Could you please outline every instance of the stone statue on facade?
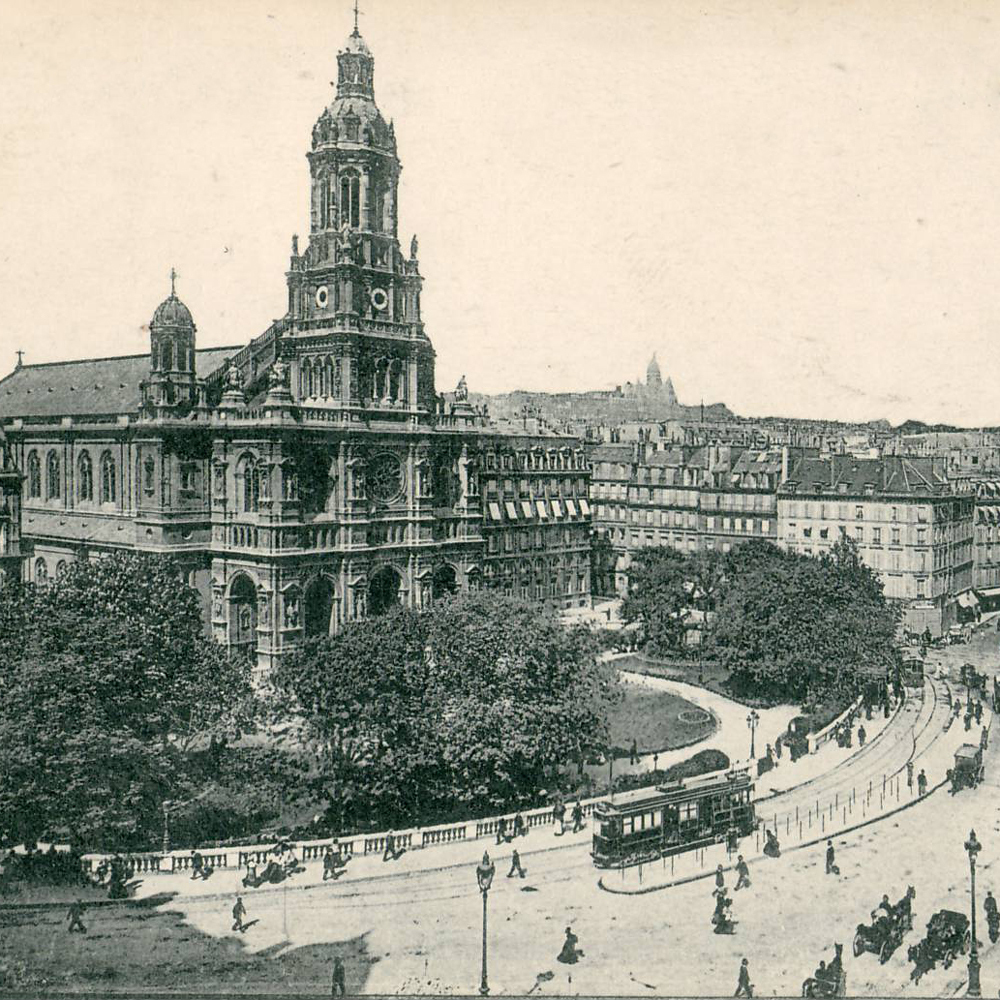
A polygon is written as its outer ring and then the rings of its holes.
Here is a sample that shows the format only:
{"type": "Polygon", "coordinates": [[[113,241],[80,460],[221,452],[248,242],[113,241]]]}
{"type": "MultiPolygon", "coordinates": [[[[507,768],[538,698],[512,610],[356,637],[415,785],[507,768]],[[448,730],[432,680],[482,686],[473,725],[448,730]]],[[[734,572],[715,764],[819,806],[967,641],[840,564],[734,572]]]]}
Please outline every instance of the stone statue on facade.
{"type": "Polygon", "coordinates": [[[273,363],[269,371],[268,382],[270,388],[288,388],[289,366],[278,357],[273,363]]]}
{"type": "Polygon", "coordinates": [[[468,402],[468,390],[466,377],[463,373],[457,385],[454,393],[456,402],[468,402]]]}
{"type": "Polygon", "coordinates": [[[227,369],[225,375],[224,387],[226,391],[236,390],[241,392],[243,388],[241,374],[238,367],[234,365],[230,365],[227,369]]]}
{"type": "Polygon", "coordinates": [[[411,240],[410,251],[411,259],[416,259],[418,254],[418,240],[416,235],[414,234],[411,240]]]}

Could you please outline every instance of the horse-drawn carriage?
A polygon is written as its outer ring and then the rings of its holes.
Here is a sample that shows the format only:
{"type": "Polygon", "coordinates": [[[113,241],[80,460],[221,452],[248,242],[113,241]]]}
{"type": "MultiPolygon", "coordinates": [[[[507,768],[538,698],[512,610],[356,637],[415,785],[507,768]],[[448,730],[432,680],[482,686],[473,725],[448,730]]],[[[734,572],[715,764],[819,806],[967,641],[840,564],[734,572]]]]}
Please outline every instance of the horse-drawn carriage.
{"type": "Polygon", "coordinates": [[[919,943],[910,947],[908,951],[908,959],[914,963],[914,968],[911,972],[911,979],[917,984],[923,975],[935,968],[939,960],[947,970],[959,954],[965,954],[971,943],[971,935],[968,918],[963,913],[947,910],[941,910],[934,914],[928,923],[926,937],[919,943]]]}
{"type": "Polygon", "coordinates": [[[884,901],[877,910],[873,911],[871,924],[858,924],[853,944],[854,955],[858,957],[867,952],[878,954],[881,965],[886,963],[901,943],[904,936],[912,927],[912,901],[915,896],[914,886],[909,886],[905,895],[898,903],[893,906],[884,901]]]}
{"type": "Polygon", "coordinates": [[[978,691],[981,697],[985,699],[986,693],[986,688],[987,674],[977,672],[973,664],[966,663],[962,665],[960,675],[961,683],[969,689],[970,693],[974,690],[978,691]]]}
{"type": "Polygon", "coordinates": [[[844,974],[842,959],[842,944],[835,944],[835,957],[827,967],[822,961],[814,975],[806,979],[803,983],[801,996],[806,997],[842,997],[846,995],[846,978],[844,974]]]}
{"type": "Polygon", "coordinates": [[[951,783],[951,793],[954,794],[965,788],[975,788],[983,778],[984,768],[982,757],[982,747],[971,744],[964,744],[954,753],[954,766],[949,772],[951,783]]]}

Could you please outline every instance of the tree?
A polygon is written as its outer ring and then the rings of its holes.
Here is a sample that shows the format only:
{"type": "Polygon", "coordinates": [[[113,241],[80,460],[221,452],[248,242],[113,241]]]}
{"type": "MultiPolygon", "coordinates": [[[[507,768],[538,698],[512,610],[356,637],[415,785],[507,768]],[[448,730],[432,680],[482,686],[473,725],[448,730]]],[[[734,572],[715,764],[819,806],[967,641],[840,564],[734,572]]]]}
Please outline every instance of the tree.
{"type": "Polygon", "coordinates": [[[256,705],[246,662],[236,661],[204,633],[198,595],[186,585],[172,562],[157,555],[123,553],[71,564],[64,577],[43,588],[0,591],[0,621],[17,624],[19,647],[9,649],[0,692],[0,825],[31,838],[61,828],[80,838],[135,846],[147,841],[159,827],[163,800],[190,800],[202,778],[192,753],[195,748],[223,744],[253,725],[256,705]]]}
{"type": "Polygon", "coordinates": [[[881,583],[875,573],[860,560],[855,543],[845,539],[835,545],[830,553],[817,557],[786,552],[768,544],[757,544],[732,557],[710,647],[730,672],[736,689],[778,700],[801,700],[833,691],[846,698],[860,692],[874,677],[883,676],[892,664],[897,610],[884,599],[881,583]]]}
{"type": "Polygon", "coordinates": [[[555,617],[519,601],[481,594],[455,598],[424,612],[400,610],[374,621],[350,623],[339,634],[310,642],[275,669],[272,681],[281,711],[295,710],[323,768],[323,782],[336,811],[378,813],[390,824],[455,808],[490,808],[517,801],[543,787],[556,768],[607,744],[606,706],[616,695],[614,671],[596,660],[596,644],[587,629],[562,629],[555,617]]]}
{"type": "Polygon", "coordinates": [[[628,571],[628,593],[622,604],[621,615],[626,623],[638,622],[642,627],[647,644],[654,653],[664,655],[681,651],[684,647],[686,633],[689,626],[690,611],[694,605],[691,567],[686,557],[675,549],[666,547],[653,547],[640,550],[634,557],[628,571]]]}

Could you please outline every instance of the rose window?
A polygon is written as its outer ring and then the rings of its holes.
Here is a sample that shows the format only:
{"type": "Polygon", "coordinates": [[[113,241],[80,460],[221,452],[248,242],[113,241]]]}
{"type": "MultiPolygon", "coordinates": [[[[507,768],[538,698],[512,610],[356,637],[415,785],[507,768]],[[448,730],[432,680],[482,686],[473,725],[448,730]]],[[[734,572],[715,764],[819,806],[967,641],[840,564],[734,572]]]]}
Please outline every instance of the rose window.
{"type": "Polygon", "coordinates": [[[390,453],[382,453],[372,458],[369,463],[367,471],[367,484],[369,496],[374,500],[385,503],[389,502],[397,498],[402,491],[403,485],[403,472],[400,460],[397,456],[390,453]]]}

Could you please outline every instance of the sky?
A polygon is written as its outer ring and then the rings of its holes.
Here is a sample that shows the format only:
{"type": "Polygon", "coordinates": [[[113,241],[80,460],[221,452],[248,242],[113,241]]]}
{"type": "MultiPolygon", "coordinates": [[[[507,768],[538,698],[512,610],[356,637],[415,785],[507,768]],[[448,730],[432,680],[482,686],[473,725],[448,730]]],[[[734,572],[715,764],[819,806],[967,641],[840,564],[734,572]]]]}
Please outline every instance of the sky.
{"type": "MultiPolygon", "coordinates": [[[[375,57],[375,97],[384,116],[394,120],[401,161],[400,241],[419,235],[425,327],[437,350],[438,390],[450,390],[464,373],[473,392],[598,390],[641,377],[653,351],[684,404],[723,401],[740,414],[998,425],[1000,357],[1000,8],[988,3],[735,0],[362,0],[361,30],[375,57]]],[[[177,268],[177,292],[193,311],[200,346],[246,343],[284,313],[290,235],[308,232],[308,150],[312,125],[332,96],[337,54],[353,27],[351,0],[3,0],[0,23],[0,374],[12,368],[19,348],[27,363],[147,351],[147,324],[177,268]]]]}

